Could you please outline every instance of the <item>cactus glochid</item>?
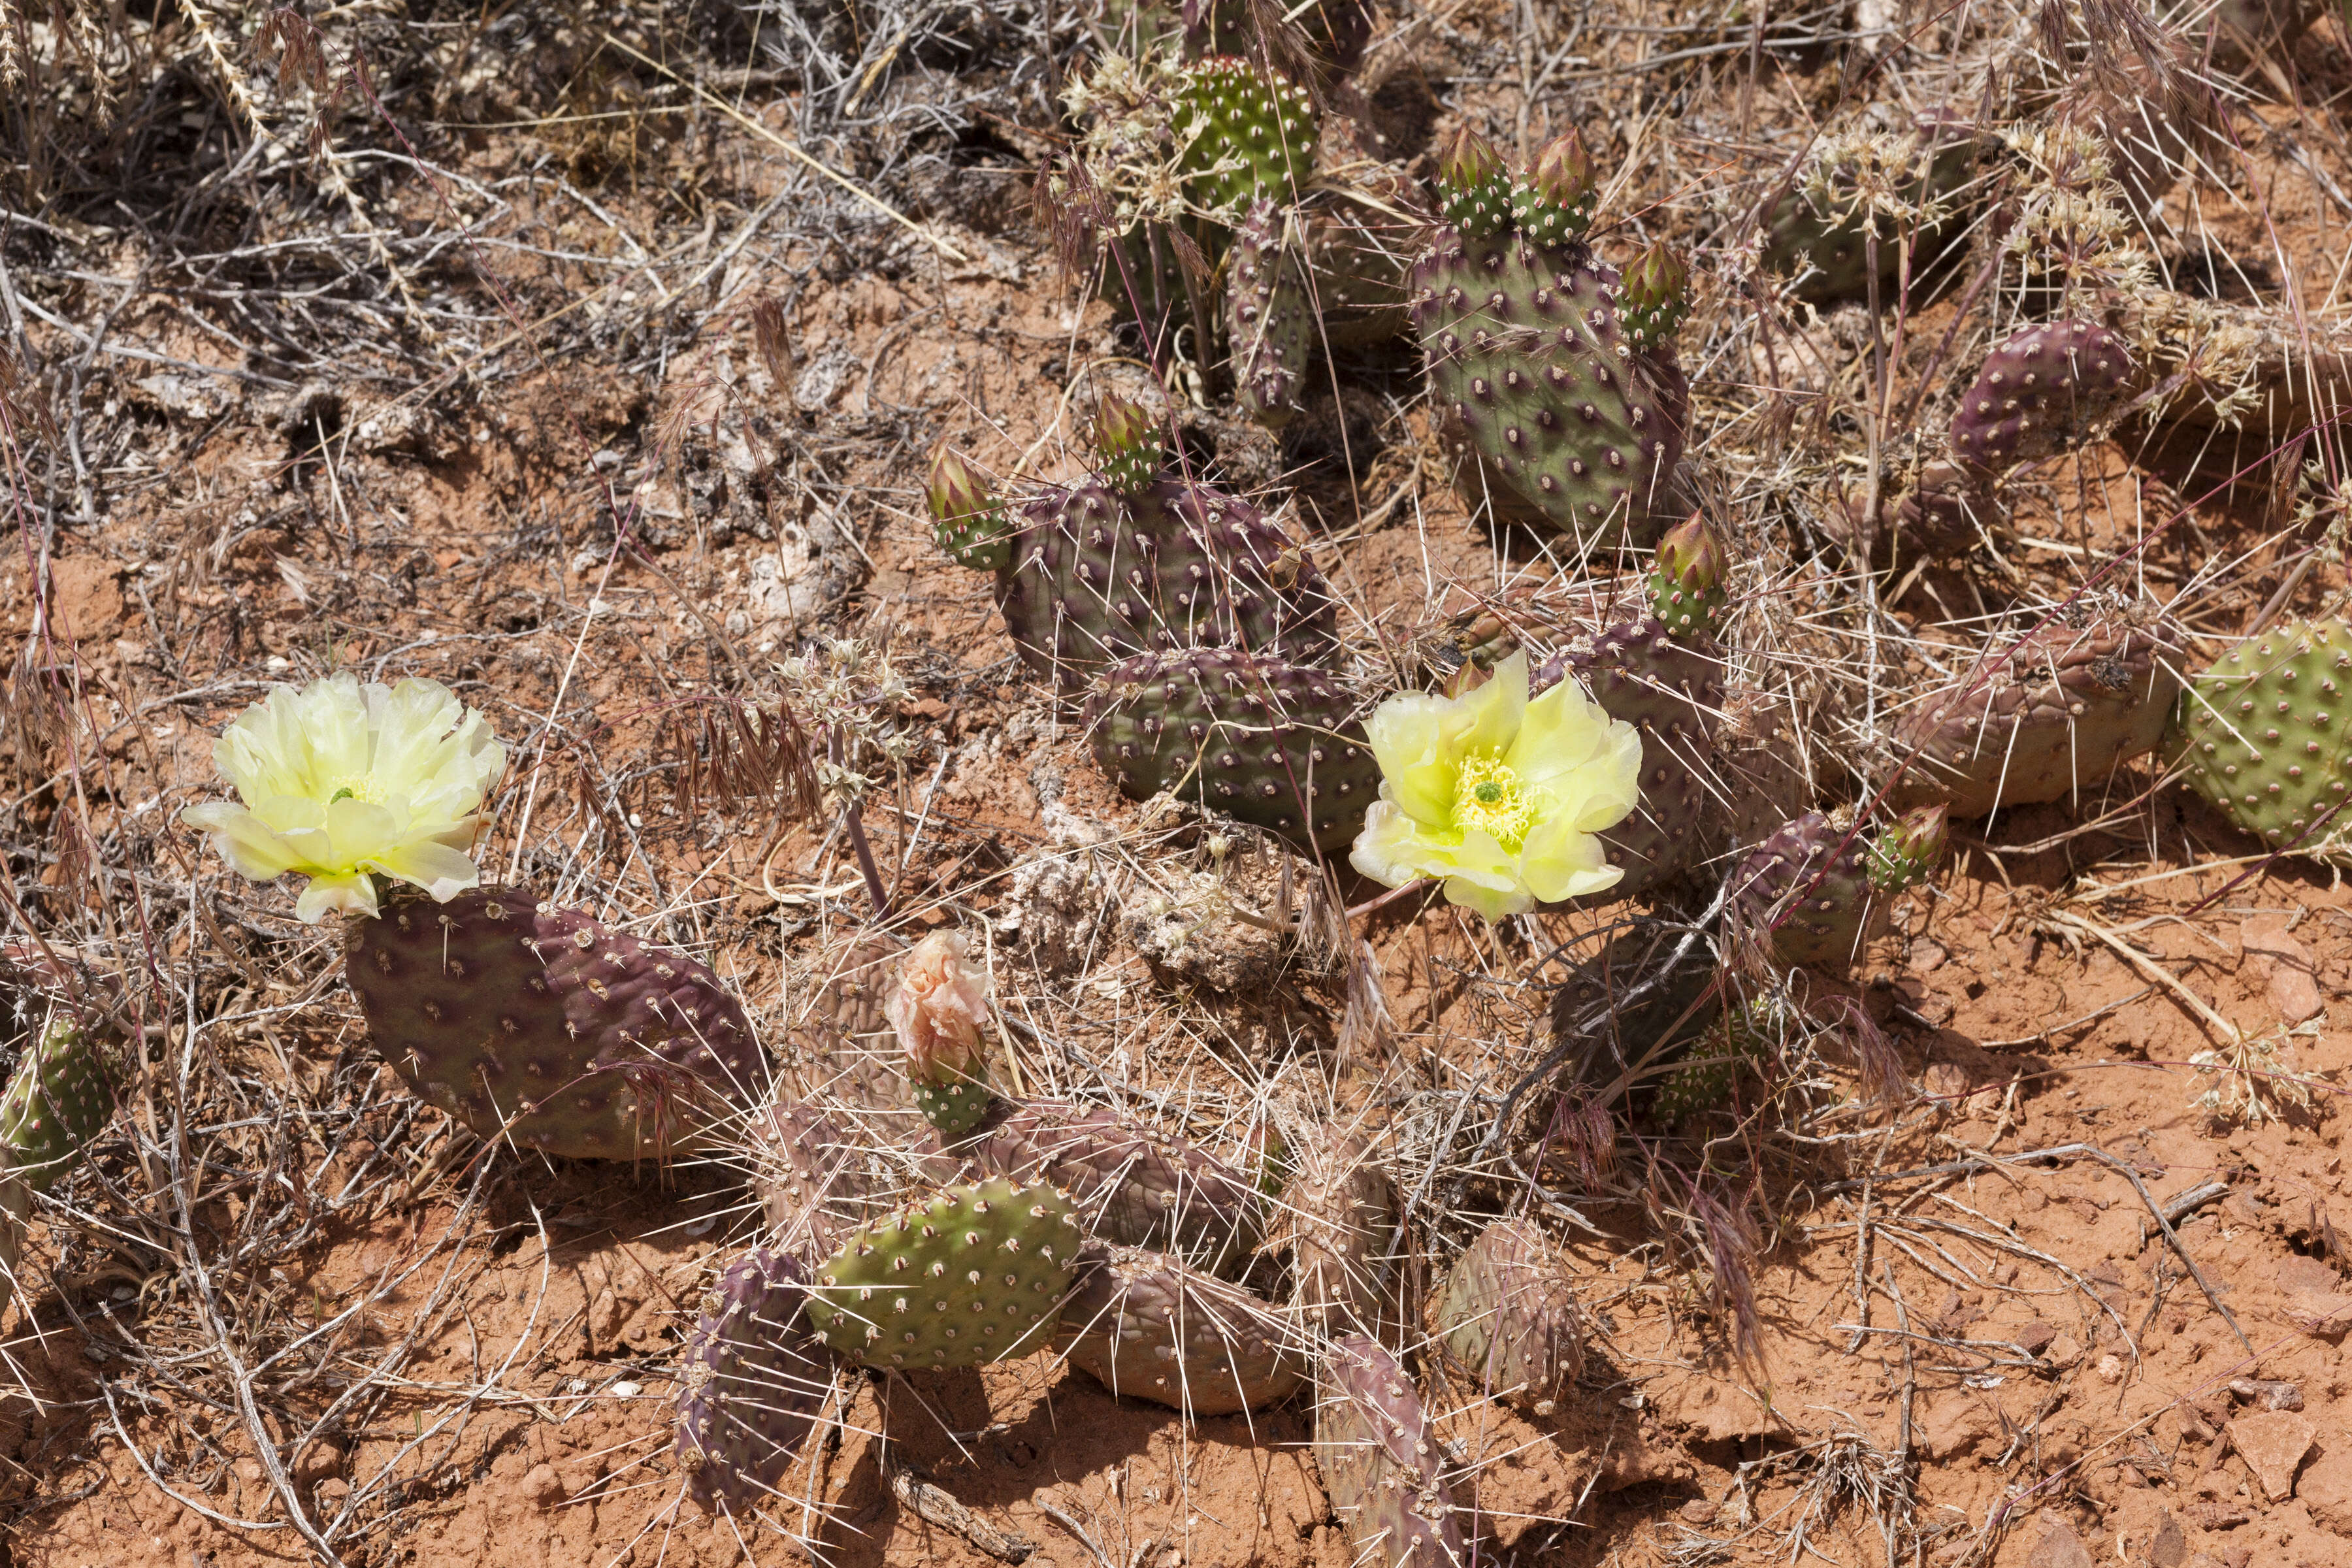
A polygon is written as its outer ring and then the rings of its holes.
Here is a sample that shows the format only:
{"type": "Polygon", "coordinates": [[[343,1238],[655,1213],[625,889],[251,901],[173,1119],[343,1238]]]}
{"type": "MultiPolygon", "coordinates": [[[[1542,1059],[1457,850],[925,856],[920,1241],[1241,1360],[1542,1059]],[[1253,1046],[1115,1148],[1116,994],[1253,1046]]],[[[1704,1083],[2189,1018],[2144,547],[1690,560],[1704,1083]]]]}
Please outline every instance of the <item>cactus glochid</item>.
{"type": "Polygon", "coordinates": [[[1006,1359],[1038,1349],[1051,1333],[1083,1237],[1067,1199],[1049,1187],[996,1179],[946,1188],[850,1235],[837,1252],[814,1266],[808,1314],[820,1343],[867,1366],[960,1368],[1006,1359]]]}
{"type": "Polygon", "coordinates": [[[2169,746],[2189,786],[2267,845],[2319,859],[2342,861],[2352,846],[2352,743],[2347,743],[2347,693],[2352,693],[2352,623],[2339,616],[2305,620],[2287,619],[2242,641],[2190,681],[2169,746]]]}
{"type": "Polygon", "coordinates": [[[832,1371],[803,1319],[805,1272],[793,1260],[764,1249],[755,1249],[730,1266],[700,1300],[698,1319],[683,1349],[673,1417],[676,1458],[692,1499],[713,1512],[758,1506],[773,1489],[813,1426],[832,1384],[832,1371]]]}
{"type": "Polygon", "coordinates": [[[1284,1331],[1275,1310],[1250,1293],[1150,1248],[1090,1244],[1079,1282],[1064,1308],[1057,1344],[1067,1360],[1118,1394],[1144,1397],[1198,1416],[1228,1414],[1280,1403],[1303,1384],[1303,1365],[1284,1345],[1284,1331]]]}
{"type": "Polygon", "coordinates": [[[1954,457],[1979,469],[1992,469],[2059,454],[2080,443],[2091,426],[2136,390],[2137,370],[2123,339],[2101,325],[2081,321],[2037,324],[2014,334],[1991,350],[1972,385],[1962,395],[1951,425],[1950,442],[1954,457]]]}
{"type": "Polygon", "coordinates": [[[1444,439],[1461,459],[1455,481],[1472,505],[1489,500],[1498,520],[1533,523],[1574,537],[1584,550],[1606,548],[1622,538],[1647,543],[1664,521],[1659,512],[1683,450],[1689,390],[1663,333],[1681,308],[1667,298],[1679,267],[1660,267],[1641,298],[1640,324],[1652,337],[1637,342],[1624,325],[1619,276],[1578,243],[1546,239],[1561,226],[1546,222],[1514,231],[1498,157],[1466,133],[1449,152],[1440,183],[1449,218],[1414,265],[1410,312],[1421,340],[1444,439]]]}
{"type": "Polygon", "coordinates": [[[1326,673],[1235,650],[1205,649],[1138,657],[1105,672],[1086,710],[1096,757],[1107,774],[1130,798],[1141,800],[1168,790],[1314,848],[1337,849],[1354,839],[1379,789],[1380,772],[1353,713],[1354,698],[1326,673]]]}
{"type": "Polygon", "coordinates": [[[1505,1219],[1487,1226],[1456,1260],[1431,1307],[1431,1328],[1448,1369],[1473,1384],[1524,1406],[1537,1415],[1548,1415],[1573,1385],[1583,1361],[1582,1324],[1556,1245],[1528,1222],[1505,1219]]]}
{"type": "Polygon", "coordinates": [[[477,1133],[551,1154],[585,1158],[652,1158],[706,1142],[712,1123],[738,1114],[765,1095],[771,1069],[741,1007],[705,964],[614,931],[583,911],[557,908],[520,889],[467,890],[442,903],[416,892],[394,891],[378,916],[351,921],[346,932],[346,973],[381,1053],[415,1092],[452,1113],[477,1133]]]}

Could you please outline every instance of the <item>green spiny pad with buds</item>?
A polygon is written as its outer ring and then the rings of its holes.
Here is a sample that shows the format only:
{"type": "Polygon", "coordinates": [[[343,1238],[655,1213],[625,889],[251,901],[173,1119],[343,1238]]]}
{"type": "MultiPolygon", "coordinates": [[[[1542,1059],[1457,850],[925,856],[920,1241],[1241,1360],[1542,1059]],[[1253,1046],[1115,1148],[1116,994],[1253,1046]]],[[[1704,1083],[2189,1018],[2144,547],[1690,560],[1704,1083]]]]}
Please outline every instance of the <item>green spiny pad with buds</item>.
{"type": "Polygon", "coordinates": [[[1607,549],[1625,538],[1647,544],[1665,523],[1661,511],[1684,447],[1689,389],[1669,347],[1634,348],[1620,326],[1615,271],[1577,250],[1551,251],[1507,234],[1486,239],[1443,228],[1414,265],[1411,312],[1423,346],[1444,440],[1457,457],[1456,486],[1474,507],[1487,501],[1499,521],[1525,522],[1572,536],[1585,552],[1607,549]]]}
{"type": "Polygon", "coordinates": [[[1643,735],[1642,804],[1626,819],[1601,834],[1609,863],[1624,869],[1620,882],[1591,900],[1597,904],[1634,898],[1713,851],[1699,826],[1712,816],[1708,784],[1716,769],[1716,714],[1722,710],[1726,658],[1720,647],[1704,632],[1676,637],[1654,616],[1601,630],[1586,647],[1565,651],[1559,664],[1580,678],[1606,713],[1636,726],[1643,735]]]}
{"type": "Polygon", "coordinates": [[[1328,673],[1231,649],[1220,648],[1141,657],[1106,670],[1086,710],[1097,761],[1124,794],[1141,801],[1167,790],[1305,845],[1332,850],[1354,840],[1380,788],[1378,766],[1354,717],[1355,699],[1328,673]]]}
{"type": "Polygon", "coordinates": [[[1653,243],[1622,270],[1620,287],[1621,321],[1627,339],[1638,347],[1665,343],[1687,316],[1691,306],[1688,272],[1685,266],[1662,241],[1653,243]]]}
{"type": "Polygon", "coordinates": [[[1791,821],[1750,851],[1733,874],[1732,899],[1742,921],[1759,936],[1769,931],[1771,956],[1781,964],[1840,969],[1853,962],[1863,944],[1874,906],[1863,835],[1840,828],[1816,810],[1791,821]]]}
{"type": "Polygon", "coordinates": [[[1100,398],[1088,427],[1088,437],[1103,481],[1120,494],[1131,496],[1148,488],[1158,479],[1166,462],[1166,447],[1161,423],[1137,402],[1111,393],[1100,398]]]}
{"type": "Polygon", "coordinates": [[[1197,1416],[1230,1414],[1278,1403],[1293,1395],[1304,1383],[1302,1363],[1287,1348],[1276,1308],[1249,1292],[1152,1249],[1089,1243],[1079,1282],[1063,1309],[1057,1346],[1072,1364],[1094,1376],[1115,1394],[1143,1397],[1197,1416]]]}
{"type": "Polygon", "coordinates": [[[1015,539],[1013,562],[996,574],[996,601],[1023,660],[1069,695],[1085,689],[1104,667],[1143,653],[1203,647],[1244,646],[1271,658],[1313,662],[1330,646],[1337,609],[1320,572],[1258,509],[1212,486],[1163,478],[1142,490],[1125,495],[1101,481],[1047,490],[1018,508],[1024,529],[1015,539]]]}
{"type": "Polygon", "coordinates": [[[1295,1151],[1297,1167],[1279,1195],[1270,1243],[1288,1250],[1294,1284],[1293,1303],[1309,1327],[1333,1332],[1378,1323],[1377,1295],[1381,1254],[1390,1242],[1394,1213],[1393,1187],[1361,1138],[1321,1123],[1302,1138],[1295,1151]]]}
{"type": "Polygon", "coordinates": [[[1105,1109],[1087,1109],[1051,1102],[1028,1102],[1018,1107],[967,1152],[978,1169],[1020,1180],[1046,1182],[1066,1192],[1091,1232],[1110,1242],[1181,1252],[1196,1263],[1213,1269],[1246,1258],[1264,1226],[1264,1200],[1244,1173],[1182,1139],[1162,1137],[1105,1109]]]}
{"type": "Polygon", "coordinates": [[[649,1159],[707,1142],[713,1126],[763,1099],[771,1070],[743,1010],[708,966],[611,930],[584,911],[560,908],[520,889],[467,890],[440,904],[415,891],[394,890],[378,917],[351,921],[346,929],[346,973],[380,1051],[414,1090],[481,1134],[551,1154],[583,1158],[649,1159]]]}
{"type": "Polygon", "coordinates": [[[940,1134],[951,1142],[962,1138],[983,1119],[993,1104],[984,1063],[977,1060],[967,1068],[942,1068],[934,1079],[912,1079],[910,1086],[916,1108],[940,1134]]]}
{"type": "Polygon", "coordinates": [[[1484,137],[1465,126],[1458,126],[1440,154],[1437,176],[1443,215],[1466,239],[1480,240],[1500,234],[1513,220],[1512,184],[1499,154],[1484,137]]]}
{"type": "Polygon", "coordinates": [[[1181,89],[1177,129],[1183,141],[1182,168],[1189,194],[1197,205],[1234,218],[1260,196],[1288,202],[1311,174],[1318,136],[1312,106],[1304,89],[1277,75],[1269,78],[1250,62],[1233,57],[1212,57],[1187,68],[1181,89]]]}
{"type": "Polygon", "coordinates": [[[961,455],[944,446],[934,455],[925,497],[933,521],[934,538],[939,548],[958,564],[977,570],[1000,571],[1011,564],[1013,525],[1010,515],[986,479],[961,455]]]}
{"type": "Polygon", "coordinates": [[[11,1180],[21,1180],[31,1194],[46,1193],[75,1166],[111,1116],[113,1101],[105,1065],[89,1033],[69,1016],[52,1016],[37,1040],[29,1044],[0,1100],[0,1157],[11,1180]]]}
{"type": "Polygon", "coordinates": [[[676,1459],[691,1498],[714,1513],[757,1508],[771,1496],[823,1406],[834,1373],[805,1321],[805,1272],[790,1258],[760,1247],[731,1264],[700,1300],[698,1319],[683,1349],[673,1417],[676,1459]]]}
{"type": "Polygon", "coordinates": [[[1666,532],[1657,545],[1648,581],[1653,613],[1670,635],[1679,638],[1718,632],[1727,607],[1728,558],[1719,532],[1702,516],[1696,514],[1666,532]]]}
{"type": "Polygon", "coordinates": [[[1235,235],[1227,262],[1226,334],[1237,398],[1244,414],[1267,428],[1279,428],[1294,417],[1314,342],[1314,309],[1295,258],[1286,247],[1285,210],[1268,199],[1254,203],[1235,235]]]}
{"type": "Polygon", "coordinates": [[[1041,1347],[1050,1336],[1084,1237],[1068,1199],[1050,1187],[995,1179],[945,1189],[850,1236],[838,1252],[816,1265],[808,1314],[821,1342],[838,1353],[878,1368],[961,1368],[1018,1356],[1041,1347]]]}
{"type": "Polygon", "coordinates": [[[2352,689],[2352,625],[2339,615],[2322,618],[2286,620],[2240,643],[2193,680],[2180,701],[2179,721],[2169,745],[2190,787],[2273,848],[2339,862],[2352,857],[2352,744],[2346,741],[2352,689]]]}
{"type": "Polygon", "coordinates": [[[1432,1305],[1430,1327],[1449,1372],[1492,1395],[1523,1405],[1537,1415],[1549,1415],[1572,1387],[1583,1361],[1583,1332],[1570,1279],[1557,1247],[1532,1224],[1506,1218],[1487,1226],[1456,1260],[1432,1305]]]}
{"type": "Polygon", "coordinates": [[[1391,1353],[1369,1336],[1350,1333],[1332,1340],[1318,1376],[1314,1450],[1333,1511],[1349,1535],[1355,1563],[1381,1568],[1454,1568],[1468,1562],[1460,1519],[1440,1469],[1445,1457],[1410,1377],[1391,1353]]]}
{"type": "Polygon", "coordinates": [[[2012,646],[2005,637],[1990,644],[1985,668],[1970,669],[1929,696],[1895,728],[1895,755],[1914,760],[1888,791],[1888,804],[1901,810],[1943,799],[1957,819],[1979,818],[2000,807],[2063,800],[2099,784],[2118,764],[2153,750],[2162,739],[2179,689],[2180,637],[2167,620],[2129,606],[2120,609],[2092,608],[2053,617],[2012,646]]]}
{"type": "MultiPolygon", "coordinates": [[[[1526,176],[1513,184],[1509,216],[1521,234],[1538,246],[1559,247],[1584,234],[1591,226],[1598,187],[1590,155],[1577,132],[1572,128],[1545,146],[1526,176]]],[[[1467,235],[1471,231],[1448,205],[1446,216],[1467,235]]]]}
{"type": "Polygon", "coordinates": [[[1908,811],[1873,843],[1869,852],[1868,875],[1873,887],[1883,892],[1896,892],[1925,882],[1943,861],[1949,847],[1948,807],[1939,803],[1908,811]]]}
{"type": "Polygon", "coordinates": [[[2096,423],[2136,390],[2140,377],[2126,343],[2119,335],[2096,323],[2077,321],[2040,324],[2013,334],[1993,349],[1954,413],[1949,439],[1954,457],[1978,469],[1995,469],[2062,453],[2080,444],[2096,423]]]}

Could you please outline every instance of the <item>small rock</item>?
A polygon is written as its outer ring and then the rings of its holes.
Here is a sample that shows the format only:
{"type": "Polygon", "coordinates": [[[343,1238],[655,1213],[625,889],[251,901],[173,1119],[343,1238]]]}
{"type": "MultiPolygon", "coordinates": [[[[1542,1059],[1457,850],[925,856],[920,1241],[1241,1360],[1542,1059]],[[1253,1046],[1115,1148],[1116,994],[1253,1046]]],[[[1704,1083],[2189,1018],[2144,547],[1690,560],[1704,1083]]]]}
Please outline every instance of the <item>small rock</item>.
{"type": "Polygon", "coordinates": [[[2270,1502],[2284,1501],[2294,1494],[2296,1472],[2316,1436],[2312,1423],[2303,1415],[2290,1411],[2263,1411],[2238,1416],[2231,1421],[2228,1428],[2233,1447],[2244,1459],[2270,1502]]]}
{"type": "Polygon", "coordinates": [[[2296,1490],[2316,1525],[2341,1537],[2352,1537],[2352,1447],[2336,1442],[2310,1462],[2298,1479],[2296,1490]]]}
{"type": "Polygon", "coordinates": [[[1922,974],[1930,973],[1942,967],[1949,959],[1949,952],[1941,944],[1930,939],[1923,939],[1913,941],[1908,951],[1908,966],[1913,972],[1922,974]]]}
{"type": "Polygon", "coordinates": [[[2095,1366],[2096,1373],[2103,1382],[2111,1384],[2118,1384],[2126,1374],[2126,1368],[2122,1359],[2112,1352],[2102,1355],[2095,1366]]]}
{"type": "Polygon", "coordinates": [[[2191,1521],[2200,1529],[2210,1531],[2218,1531],[2235,1528],[2247,1522],[2248,1516],[2242,1508],[2231,1502],[2219,1500],[2204,1500],[2189,1505],[2185,1511],[2191,1521]]]}
{"type": "Polygon", "coordinates": [[[2027,1568],[2097,1568],[2094,1558],[2071,1524],[2054,1511],[2045,1509],[2037,1512],[2033,1540],[2026,1559],[2027,1568]]]}
{"type": "Polygon", "coordinates": [[[553,1465],[542,1463],[536,1466],[522,1479],[521,1490],[523,1497],[533,1505],[542,1510],[551,1509],[564,1500],[565,1488],[553,1465]]]}
{"type": "Polygon", "coordinates": [[[2294,1382],[2237,1378],[2228,1384],[2229,1392],[2239,1400],[2260,1405],[2263,1409],[2270,1411],[2300,1411],[2304,1406],[2304,1398],[2299,1385],[2294,1382]]]}
{"type": "Polygon", "coordinates": [[[2037,1320],[2027,1323],[2016,1330],[2011,1336],[2013,1342],[2028,1355],[2039,1356],[2050,1347],[2058,1335],[2055,1326],[2037,1320]]]}
{"type": "Polygon", "coordinates": [[[1711,1523],[1717,1517],[1718,1504],[1707,1499],[1698,1498],[1685,1502],[1679,1511],[1681,1519],[1687,1523],[1701,1525],[1711,1523]]]}
{"type": "Polygon", "coordinates": [[[313,1489],[314,1500],[319,1509],[330,1514],[341,1509],[350,1495],[352,1489],[348,1481],[339,1477],[320,1480],[313,1489]]]}
{"type": "Polygon", "coordinates": [[[2169,1512],[2165,1512],[2147,1550],[2146,1560],[2156,1568],[2181,1568],[2189,1555],[2186,1535],[2179,1522],[2169,1512]]]}
{"type": "Polygon", "coordinates": [[[2060,1333],[2047,1347],[2045,1358],[2053,1366],[2061,1371],[2069,1370],[2081,1362],[2085,1349],[2070,1334],[2060,1333]]]}
{"type": "Polygon", "coordinates": [[[2326,1005],[2316,980],[2316,965],[2310,950],[2289,933],[2290,917],[2273,914],[2252,917],[2241,923],[2241,944],[2254,974],[2263,982],[2272,1005],[2284,1023],[2292,1027],[2319,1016],[2326,1005]]]}

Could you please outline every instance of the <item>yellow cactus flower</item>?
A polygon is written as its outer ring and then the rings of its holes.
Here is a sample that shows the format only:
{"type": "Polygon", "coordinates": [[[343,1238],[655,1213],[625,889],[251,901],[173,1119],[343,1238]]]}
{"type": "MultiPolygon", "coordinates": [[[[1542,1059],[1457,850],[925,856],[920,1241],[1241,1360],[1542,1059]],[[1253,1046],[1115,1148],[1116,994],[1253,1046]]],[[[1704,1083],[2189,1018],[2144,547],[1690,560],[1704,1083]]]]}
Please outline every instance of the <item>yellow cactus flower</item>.
{"type": "Polygon", "coordinates": [[[1562,680],[1531,700],[1526,656],[1518,653],[1500,665],[1487,683],[1456,699],[1406,693],[1385,700],[1368,721],[1368,736],[1382,774],[1381,797],[1371,805],[1349,859],[1359,872],[1392,888],[1427,878],[1443,879],[1448,900],[1494,920],[1550,901],[1602,891],[1622,879],[1622,869],[1607,864],[1596,834],[1622,821],[1640,805],[1641,736],[1635,726],[1610,718],[1572,679],[1562,680]]]}
{"type": "Polygon", "coordinates": [[[446,686],[424,679],[363,685],[347,672],[320,679],[299,689],[279,685],[231,722],[215,744],[215,763],[244,804],[208,803],[185,808],[181,820],[206,833],[236,870],[258,882],[291,872],[310,878],[296,907],[299,919],[315,923],[332,909],[373,916],[378,910],[374,874],[416,885],[442,901],[478,884],[479,871],[468,856],[484,795],[505,769],[505,752],[479,713],[467,709],[446,686]]]}

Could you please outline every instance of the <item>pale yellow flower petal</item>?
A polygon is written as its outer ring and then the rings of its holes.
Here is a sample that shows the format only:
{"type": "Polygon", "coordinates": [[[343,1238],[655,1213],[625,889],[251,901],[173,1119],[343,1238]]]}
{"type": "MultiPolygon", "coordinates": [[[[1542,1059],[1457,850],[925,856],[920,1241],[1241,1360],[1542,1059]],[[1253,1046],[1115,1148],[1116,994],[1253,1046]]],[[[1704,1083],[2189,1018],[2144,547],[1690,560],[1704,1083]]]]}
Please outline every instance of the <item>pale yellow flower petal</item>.
{"type": "Polygon", "coordinates": [[[1518,860],[1522,879],[1536,898],[1549,902],[1581,897],[1606,890],[1622,879],[1622,868],[1608,865],[1601,839],[1579,829],[1562,814],[1538,824],[1529,834],[1518,860]]]}
{"type": "Polygon", "coordinates": [[[474,861],[459,849],[436,840],[401,845],[367,860],[366,867],[422,889],[437,900],[444,901],[479,884],[480,873],[474,861]]]}
{"type": "Polygon", "coordinates": [[[1456,787],[1459,759],[1449,755],[1444,745],[1447,718],[1452,710],[1446,700],[1422,694],[1402,694],[1382,702],[1366,723],[1367,736],[1395,805],[1424,824],[1442,825],[1448,820],[1456,787]]]}
{"type": "Polygon", "coordinates": [[[1454,700],[1453,743],[1464,752],[1504,755],[1519,732],[1528,706],[1529,678],[1527,655],[1522,651],[1510,656],[1495,668],[1488,681],[1454,700]]]}
{"type": "Polygon", "coordinates": [[[379,903],[372,879],[362,872],[313,875],[297,901],[296,917],[308,923],[315,923],[332,911],[373,917],[379,912],[379,903]]]}
{"type": "Polygon", "coordinates": [[[1473,910],[1492,921],[1533,910],[1535,900],[1525,888],[1496,889],[1462,877],[1448,879],[1444,889],[1449,901],[1473,910]]]}
{"type": "Polygon", "coordinates": [[[243,807],[226,803],[208,803],[189,806],[180,814],[183,823],[213,835],[221,853],[239,873],[255,881],[268,880],[296,868],[300,859],[266,823],[243,807]]]}

